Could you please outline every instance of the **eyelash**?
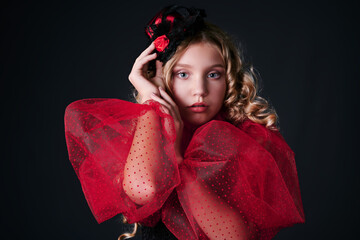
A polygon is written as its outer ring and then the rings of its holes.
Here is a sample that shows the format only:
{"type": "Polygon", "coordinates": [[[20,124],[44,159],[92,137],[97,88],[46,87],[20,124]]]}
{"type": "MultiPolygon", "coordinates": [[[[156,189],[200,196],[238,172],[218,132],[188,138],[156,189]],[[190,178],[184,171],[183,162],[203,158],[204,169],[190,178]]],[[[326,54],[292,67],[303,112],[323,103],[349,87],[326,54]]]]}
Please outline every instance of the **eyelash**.
{"type": "MultiPolygon", "coordinates": [[[[207,75],[209,78],[217,79],[221,77],[221,74],[218,72],[212,72],[207,75]],[[215,74],[217,76],[215,77],[210,77],[211,74],[215,74]]],[[[177,76],[182,79],[186,79],[188,76],[189,74],[185,72],[178,72],[177,74],[176,72],[176,76],[177,76]],[[183,76],[183,77],[180,75],[185,74],[187,75],[187,76],[183,76]]]]}

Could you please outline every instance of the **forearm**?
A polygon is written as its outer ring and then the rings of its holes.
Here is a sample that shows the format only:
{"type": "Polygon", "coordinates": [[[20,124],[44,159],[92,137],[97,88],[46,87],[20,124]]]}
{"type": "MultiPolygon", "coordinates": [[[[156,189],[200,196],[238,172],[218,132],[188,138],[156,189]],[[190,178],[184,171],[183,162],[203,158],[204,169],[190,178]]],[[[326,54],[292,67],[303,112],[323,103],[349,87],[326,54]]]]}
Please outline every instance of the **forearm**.
{"type": "Polygon", "coordinates": [[[130,149],[124,169],[124,175],[123,186],[126,193],[134,202],[140,205],[146,204],[148,202],[153,198],[156,192],[155,177],[157,172],[160,170],[161,164],[159,160],[160,158],[161,147],[159,143],[161,139],[160,130],[160,123],[159,118],[155,112],[156,111],[149,111],[143,115],[139,117],[134,135],[133,141],[130,149]]]}
{"type": "Polygon", "coordinates": [[[191,193],[189,204],[193,216],[198,224],[207,236],[211,239],[231,239],[242,240],[249,239],[251,232],[249,224],[245,222],[238,212],[217,195],[206,189],[201,183],[194,181],[186,184],[186,192],[191,193]]]}

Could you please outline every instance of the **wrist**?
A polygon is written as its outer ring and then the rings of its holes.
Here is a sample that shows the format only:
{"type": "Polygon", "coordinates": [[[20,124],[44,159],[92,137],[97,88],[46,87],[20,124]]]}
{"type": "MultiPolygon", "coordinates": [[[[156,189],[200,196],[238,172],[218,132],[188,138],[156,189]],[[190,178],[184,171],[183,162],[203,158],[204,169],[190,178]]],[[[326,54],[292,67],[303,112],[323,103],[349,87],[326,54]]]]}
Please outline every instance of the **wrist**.
{"type": "Polygon", "coordinates": [[[151,99],[152,99],[151,96],[154,93],[158,95],[159,95],[159,94],[158,90],[157,92],[155,91],[151,91],[153,92],[142,93],[138,93],[138,98],[137,96],[138,103],[142,104],[147,101],[151,99]]]}

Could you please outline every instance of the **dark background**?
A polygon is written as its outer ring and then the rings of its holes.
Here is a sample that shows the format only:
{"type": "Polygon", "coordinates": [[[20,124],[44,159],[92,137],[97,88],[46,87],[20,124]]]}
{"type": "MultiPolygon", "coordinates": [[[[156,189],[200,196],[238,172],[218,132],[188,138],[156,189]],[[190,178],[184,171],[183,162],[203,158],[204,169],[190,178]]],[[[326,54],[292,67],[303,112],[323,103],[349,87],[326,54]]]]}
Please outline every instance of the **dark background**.
{"type": "MultiPolygon", "coordinates": [[[[1,235],[10,234],[9,239],[105,239],[114,240],[124,231],[116,218],[97,225],[88,207],[79,182],[68,159],[64,135],[63,117],[65,108],[72,101],[84,98],[111,98],[130,99],[131,87],[127,79],[133,62],[147,44],[143,27],[158,10],[173,1],[72,1],[39,1],[28,3],[15,1],[1,2],[1,58],[1,118],[2,122],[1,191],[1,235]]],[[[359,235],[359,201],[357,197],[359,185],[359,158],[354,154],[358,147],[355,136],[359,124],[358,120],[359,54],[358,7],[352,1],[219,1],[182,1],[184,5],[204,8],[208,14],[208,20],[220,26],[241,42],[247,58],[261,74],[263,89],[262,94],[274,105],[280,117],[281,132],[295,153],[306,219],[306,223],[282,230],[274,239],[348,239],[359,235]]]]}

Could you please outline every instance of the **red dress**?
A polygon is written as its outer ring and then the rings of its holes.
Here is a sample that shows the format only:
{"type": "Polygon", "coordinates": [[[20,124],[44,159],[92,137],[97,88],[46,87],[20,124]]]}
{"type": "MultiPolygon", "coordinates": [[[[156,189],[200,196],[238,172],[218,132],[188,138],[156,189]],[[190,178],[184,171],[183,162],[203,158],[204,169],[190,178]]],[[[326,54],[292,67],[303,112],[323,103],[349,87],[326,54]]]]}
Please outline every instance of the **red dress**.
{"type": "MultiPolygon", "coordinates": [[[[208,239],[199,224],[199,219],[206,221],[222,218],[221,211],[212,210],[200,215],[194,216],[192,198],[196,190],[193,184],[200,184],[206,191],[217,199],[219,206],[223,204],[237,212],[245,221],[253,223],[260,239],[270,239],[282,228],[305,222],[294,156],[292,151],[278,132],[270,130],[261,125],[248,120],[237,127],[223,120],[212,120],[196,129],[195,133],[189,133],[190,137],[185,150],[183,164],[177,165],[174,150],[175,133],[174,128],[164,127],[165,122],[172,122],[171,116],[160,112],[158,103],[151,101],[147,104],[137,104],[115,99],[86,99],[71,103],[67,108],[65,114],[65,132],[69,158],[80,181],[86,199],[96,220],[100,223],[120,213],[125,215],[130,223],[139,222],[153,227],[160,219],[178,239],[208,239]],[[161,157],[163,168],[156,175],[157,192],[152,201],[144,205],[137,205],[126,194],[122,185],[124,168],[133,140],[138,118],[149,111],[154,111],[158,114],[161,138],[157,143],[162,146],[161,157]]],[[[214,231],[220,230],[221,226],[214,226],[214,231]]],[[[203,206],[208,204],[204,201],[203,206]]]]}

